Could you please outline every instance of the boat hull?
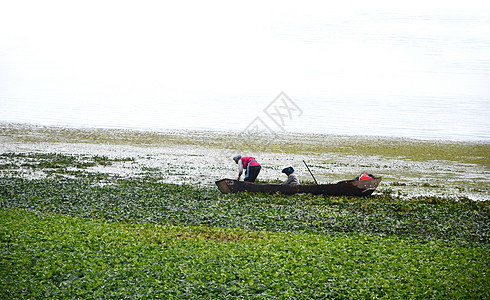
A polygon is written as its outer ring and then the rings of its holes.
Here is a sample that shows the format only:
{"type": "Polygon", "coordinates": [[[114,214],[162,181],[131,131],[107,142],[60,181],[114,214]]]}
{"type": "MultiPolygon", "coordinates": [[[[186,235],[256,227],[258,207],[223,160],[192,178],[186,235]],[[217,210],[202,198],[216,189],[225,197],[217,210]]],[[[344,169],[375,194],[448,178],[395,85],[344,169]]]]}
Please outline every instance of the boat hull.
{"type": "Polygon", "coordinates": [[[345,195],[350,196],[367,196],[372,194],[381,180],[381,177],[377,178],[358,181],[356,180],[351,180],[341,181],[335,184],[305,185],[290,185],[272,184],[254,183],[243,181],[239,181],[231,179],[223,179],[215,182],[222,193],[236,193],[240,192],[261,193],[281,193],[287,195],[292,195],[300,193],[308,193],[316,195],[337,196],[345,195]]]}

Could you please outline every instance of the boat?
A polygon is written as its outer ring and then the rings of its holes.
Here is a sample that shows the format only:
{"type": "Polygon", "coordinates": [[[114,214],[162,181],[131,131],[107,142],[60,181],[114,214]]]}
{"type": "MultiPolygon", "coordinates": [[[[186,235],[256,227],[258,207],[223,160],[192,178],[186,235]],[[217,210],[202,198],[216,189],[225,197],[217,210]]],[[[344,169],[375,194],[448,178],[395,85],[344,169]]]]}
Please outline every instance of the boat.
{"type": "Polygon", "coordinates": [[[349,196],[369,196],[374,192],[381,180],[381,177],[380,177],[363,180],[347,180],[338,182],[334,184],[321,184],[315,185],[311,184],[301,185],[287,185],[277,184],[255,183],[230,179],[223,179],[215,182],[219,189],[223,193],[237,193],[241,192],[260,193],[280,193],[286,195],[292,195],[302,193],[308,193],[316,195],[333,196],[340,196],[344,195],[349,196]]]}

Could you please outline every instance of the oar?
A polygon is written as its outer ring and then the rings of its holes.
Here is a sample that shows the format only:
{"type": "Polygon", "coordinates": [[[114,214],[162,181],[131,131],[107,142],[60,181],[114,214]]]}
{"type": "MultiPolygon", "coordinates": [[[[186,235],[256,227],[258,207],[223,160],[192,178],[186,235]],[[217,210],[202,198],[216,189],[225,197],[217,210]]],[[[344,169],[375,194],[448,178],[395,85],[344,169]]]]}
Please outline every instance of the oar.
{"type": "Polygon", "coordinates": [[[304,160],[303,161],[309,172],[313,178],[316,184],[318,185],[318,183],[311,171],[310,169],[304,160]]]}

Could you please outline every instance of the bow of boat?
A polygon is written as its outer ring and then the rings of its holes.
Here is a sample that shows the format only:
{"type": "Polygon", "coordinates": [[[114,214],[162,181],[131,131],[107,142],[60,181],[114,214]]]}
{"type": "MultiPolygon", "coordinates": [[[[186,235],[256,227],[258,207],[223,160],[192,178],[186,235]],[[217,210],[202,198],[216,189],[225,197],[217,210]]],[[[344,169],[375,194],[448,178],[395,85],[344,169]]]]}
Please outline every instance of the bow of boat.
{"type": "Polygon", "coordinates": [[[219,190],[223,193],[232,193],[232,191],[231,187],[233,186],[234,180],[230,179],[222,179],[215,182],[215,183],[218,187],[219,190]]]}

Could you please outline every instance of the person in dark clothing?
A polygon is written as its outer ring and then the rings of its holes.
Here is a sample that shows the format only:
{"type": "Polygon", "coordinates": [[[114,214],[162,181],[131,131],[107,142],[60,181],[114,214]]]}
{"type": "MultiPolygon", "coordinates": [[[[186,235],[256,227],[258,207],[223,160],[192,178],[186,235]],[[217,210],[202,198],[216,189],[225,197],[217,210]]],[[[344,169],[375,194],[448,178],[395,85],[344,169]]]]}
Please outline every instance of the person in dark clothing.
{"type": "Polygon", "coordinates": [[[244,181],[254,182],[256,179],[261,169],[261,168],[260,164],[256,161],[254,157],[248,156],[243,157],[240,155],[236,155],[233,159],[238,165],[238,176],[237,180],[241,180],[240,179],[244,169],[245,171],[245,176],[244,181]]]}

